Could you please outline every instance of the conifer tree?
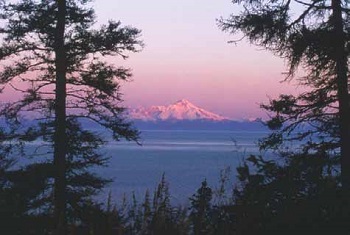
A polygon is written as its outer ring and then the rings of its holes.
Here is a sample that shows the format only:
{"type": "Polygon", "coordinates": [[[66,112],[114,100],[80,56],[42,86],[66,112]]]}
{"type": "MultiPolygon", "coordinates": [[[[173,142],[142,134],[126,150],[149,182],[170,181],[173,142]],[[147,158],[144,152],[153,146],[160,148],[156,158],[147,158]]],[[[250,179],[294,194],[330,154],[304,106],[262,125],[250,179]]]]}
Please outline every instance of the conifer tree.
{"type": "Polygon", "coordinates": [[[121,105],[120,80],[128,80],[131,74],[129,69],[116,66],[108,62],[111,57],[116,56],[127,58],[129,52],[136,52],[143,46],[139,38],[140,30],[130,27],[123,27],[120,22],[111,21],[99,28],[95,27],[95,15],[89,0],[21,0],[19,1],[1,1],[0,10],[1,25],[0,30],[2,43],[0,47],[0,61],[2,62],[0,70],[0,90],[4,92],[16,92],[16,100],[1,104],[0,114],[3,122],[2,149],[12,156],[22,156],[31,157],[30,164],[49,165],[46,182],[51,188],[42,193],[48,198],[53,197],[55,234],[67,234],[67,220],[70,210],[72,215],[95,193],[104,186],[108,181],[88,171],[89,167],[107,164],[105,159],[98,151],[98,147],[105,143],[104,137],[84,127],[88,125],[98,125],[109,130],[114,140],[122,138],[129,140],[137,140],[138,134],[125,119],[124,109],[121,105]],[[26,143],[40,140],[42,144],[29,148],[26,143]]]}
{"type": "Polygon", "coordinates": [[[287,95],[281,95],[279,99],[271,100],[270,104],[261,106],[273,114],[271,120],[267,122],[268,126],[275,131],[262,142],[262,147],[277,147],[289,140],[302,140],[304,144],[303,153],[326,152],[339,154],[341,159],[341,175],[343,189],[350,191],[350,117],[348,79],[349,73],[348,68],[349,48],[349,9],[346,1],[338,0],[286,0],[266,0],[258,1],[234,0],[233,3],[243,5],[242,12],[220,21],[221,28],[232,33],[242,32],[244,36],[252,43],[271,51],[286,60],[289,66],[287,80],[294,77],[298,68],[304,68],[306,75],[300,78],[300,83],[308,87],[307,91],[297,96],[287,95]]]}
{"type": "Polygon", "coordinates": [[[193,233],[197,235],[206,234],[210,234],[212,233],[210,213],[212,208],[211,207],[211,203],[213,194],[212,190],[208,185],[206,180],[204,180],[201,184],[201,186],[194,195],[190,198],[191,206],[190,218],[193,225],[193,233]]]}

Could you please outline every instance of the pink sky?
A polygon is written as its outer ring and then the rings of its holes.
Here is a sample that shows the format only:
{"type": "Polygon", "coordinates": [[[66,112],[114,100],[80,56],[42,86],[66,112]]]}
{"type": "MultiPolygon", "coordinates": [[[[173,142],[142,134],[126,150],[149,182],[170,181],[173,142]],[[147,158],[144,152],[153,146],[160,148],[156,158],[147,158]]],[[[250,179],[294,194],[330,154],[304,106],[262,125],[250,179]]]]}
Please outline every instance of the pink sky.
{"type": "Polygon", "coordinates": [[[158,105],[167,105],[184,98],[201,107],[213,112],[235,119],[265,116],[263,111],[259,109],[259,103],[268,101],[268,97],[275,97],[281,93],[295,92],[296,87],[285,83],[281,85],[280,81],[284,78],[282,74],[286,69],[282,60],[265,51],[241,41],[236,45],[227,43],[228,41],[240,37],[228,35],[218,28],[216,20],[222,16],[227,17],[231,13],[237,10],[230,0],[101,0],[95,0],[92,6],[96,9],[98,23],[105,23],[110,19],[119,20],[125,25],[131,25],[142,30],[142,38],[145,44],[144,50],[136,54],[131,54],[127,61],[123,61],[119,58],[112,59],[115,64],[124,65],[131,68],[134,74],[133,81],[123,85],[122,90],[126,106],[131,107],[158,105]]]}
{"type": "MultiPolygon", "coordinates": [[[[180,99],[185,98],[197,105],[212,111],[235,119],[264,116],[264,112],[259,109],[259,103],[268,101],[268,96],[274,97],[283,92],[295,92],[296,87],[286,84],[279,83],[283,78],[282,74],[286,69],[282,60],[273,56],[270,52],[266,52],[243,41],[236,45],[227,43],[227,41],[237,38],[221,31],[217,26],[216,19],[227,16],[236,9],[229,0],[135,0],[97,0],[95,4],[99,22],[105,22],[109,19],[121,20],[123,24],[134,26],[142,30],[142,37],[146,46],[141,53],[131,55],[129,59],[124,64],[133,70],[133,82],[123,85],[123,92],[126,105],[132,107],[170,104],[180,99]]],[[[116,59],[117,64],[121,61],[116,59]]]]}

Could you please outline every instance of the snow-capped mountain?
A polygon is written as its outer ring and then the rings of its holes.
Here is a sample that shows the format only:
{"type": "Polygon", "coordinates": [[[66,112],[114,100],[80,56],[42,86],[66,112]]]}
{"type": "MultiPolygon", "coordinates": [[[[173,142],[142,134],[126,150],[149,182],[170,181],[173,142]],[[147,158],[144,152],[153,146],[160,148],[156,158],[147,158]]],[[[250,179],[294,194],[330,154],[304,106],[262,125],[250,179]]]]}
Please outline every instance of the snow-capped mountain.
{"type": "Polygon", "coordinates": [[[215,122],[222,121],[226,121],[230,120],[230,119],[208,111],[196,106],[187,100],[183,99],[168,106],[152,106],[149,108],[141,108],[130,110],[129,116],[134,120],[151,121],[164,121],[171,120],[175,121],[179,120],[200,120],[217,121],[215,122]]]}

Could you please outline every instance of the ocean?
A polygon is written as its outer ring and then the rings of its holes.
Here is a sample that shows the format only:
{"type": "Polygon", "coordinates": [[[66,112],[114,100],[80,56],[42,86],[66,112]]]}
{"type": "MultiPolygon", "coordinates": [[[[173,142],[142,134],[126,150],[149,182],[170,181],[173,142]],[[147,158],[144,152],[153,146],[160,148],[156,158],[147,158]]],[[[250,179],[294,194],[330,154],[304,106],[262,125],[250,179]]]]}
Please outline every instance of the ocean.
{"type": "Polygon", "coordinates": [[[230,169],[229,177],[232,184],[235,180],[235,170],[238,165],[242,163],[243,158],[253,154],[260,154],[256,144],[259,139],[267,135],[267,132],[247,131],[189,131],[143,130],[141,133],[141,145],[137,145],[136,143],[123,141],[110,143],[102,149],[105,154],[110,157],[110,162],[109,167],[98,169],[99,173],[114,180],[100,197],[102,200],[111,191],[114,201],[118,202],[125,196],[130,199],[131,194],[134,193],[138,199],[142,199],[147,189],[152,193],[164,174],[170,190],[172,203],[182,203],[188,199],[200,186],[202,181],[206,179],[209,185],[214,189],[219,186],[220,171],[230,169]]]}
{"type": "MultiPolygon", "coordinates": [[[[142,200],[147,189],[151,193],[155,191],[156,187],[164,174],[169,186],[172,204],[182,204],[188,201],[188,198],[193,195],[200,186],[202,181],[206,180],[211,188],[214,189],[219,186],[220,172],[224,170],[229,173],[230,185],[234,184],[236,177],[236,167],[242,163],[244,158],[252,154],[260,154],[257,144],[258,140],[268,135],[268,131],[220,131],[208,130],[204,131],[194,130],[141,130],[141,134],[140,145],[134,142],[122,141],[117,142],[111,141],[104,146],[100,150],[104,156],[109,157],[109,163],[107,167],[99,167],[94,169],[95,172],[102,176],[113,180],[96,199],[106,202],[109,193],[111,193],[114,202],[120,203],[124,196],[130,200],[133,193],[138,200],[142,200]]],[[[40,146],[44,146],[41,141],[34,141],[26,147],[32,151],[40,146]]],[[[31,159],[20,159],[21,165],[24,165],[32,161],[31,159]]],[[[44,148],[41,148],[43,152],[48,151],[44,148]]]]}

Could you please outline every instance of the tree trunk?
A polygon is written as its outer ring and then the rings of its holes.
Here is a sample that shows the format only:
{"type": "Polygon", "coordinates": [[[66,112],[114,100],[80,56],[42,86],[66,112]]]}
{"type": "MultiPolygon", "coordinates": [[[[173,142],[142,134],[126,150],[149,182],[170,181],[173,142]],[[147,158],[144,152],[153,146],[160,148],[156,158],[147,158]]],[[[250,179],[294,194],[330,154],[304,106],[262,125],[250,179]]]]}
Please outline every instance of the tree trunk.
{"type": "Polygon", "coordinates": [[[345,44],[344,24],[342,16],[341,0],[332,0],[332,3],[334,34],[335,58],[336,72],[337,92],[339,104],[339,115],[340,137],[341,165],[341,178],[343,190],[350,193],[350,116],[348,86],[348,80],[347,75],[348,71],[347,64],[347,58],[345,44]]]}
{"type": "Polygon", "coordinates": [[[54,166],[55,172],[54,195],[54,215],[55,235],[63,235],[67,234],[66,207],[66,155],[67,151],[66,124],[66,72],[67,68],[66,61],[66,57],[64,41],[66,10],[66,0],[57,0],[58,7],[57,14],[56,34],[55,43],[55,64],[56,68],[55,99],[55,115],[54,150],[54,166]]]}

